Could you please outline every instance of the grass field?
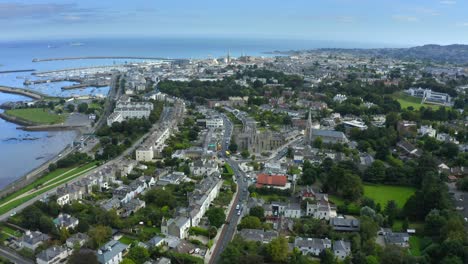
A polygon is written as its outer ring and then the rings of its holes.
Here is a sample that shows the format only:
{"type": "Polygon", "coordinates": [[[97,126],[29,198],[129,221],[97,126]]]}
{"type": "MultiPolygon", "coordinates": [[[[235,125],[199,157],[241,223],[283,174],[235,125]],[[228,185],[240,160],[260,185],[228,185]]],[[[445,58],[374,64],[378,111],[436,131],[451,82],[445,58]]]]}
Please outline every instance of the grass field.
{"type": "Polygon", "coordinates": [[[396,186],[384,185],[364,185],[364,196],[370,198],[374,200],[376,204],[379,202],[383,209],[389,200],[394,200],[397,204],[399,208],[402,208],[410,196],[415,193],[416,189],[409,187],[396,186]]]}
{"type": "Polygon", "coordinates": [[[410,251],[413,256],[420,256],[421,254],[421,241],[420,237],[416,236],[410,236],[409,241],[410,247],[410,251]]]}
{"type": "Polygon", "coordinates": [[[413,97],[405,94],[401,92],[394,94],[394,98],[400,103],[402,109],[406,109],[406,108],[411,106],[416,110],[418,110],[423,106],[427,108],[433,108],[434,110],[439,108],[439,106],[438,105],[428,104],[422,104],[422,99],[420,98],[413,97]]]}
{"type": "Polygon", "coordinates": [[[91,162],[93,163],[86,164],[79,167],[63,169],[58,169],[50,173],[30,184],[18,191],[8,196],[0,201],[0,214],[3,214],[23,203],[56,187],[79,176],[88,171],[96,167],[96,162],[91,162]],[[26,194],[35,190],[38,190],[35,192],[30,194],[26,194]],[[17,198],[21,196],[21,198],[17,198]]]}
{"type": "Polygon", "coordinates": [[[128,245],[132,244],[135,240],[135,239],[129,237],[124,235],[125,236],[123,236],[118,240],[122,243],[128,245]]]}
{"type": "Polygon", "coordinates": [[[14,109],[5,111],[6,114],[23,120],[40,124],[52,124],[63,123],[67,117],[64,114],[60,115],[49,112],[49,109],[39,108],[28,108],[24,109],[14,109]]]}
{"type": "MultiPolygon", "coordinates": [[[[424,222],[409,222],[409,228],[411,229],[415,229],[416,231],[416,233],[422,233],[424,230],[424,222]]],[[[392,227],[392,231],[397,232],[406,232],[406,230],[403,230],[403,221],[401,220],[395,220],[392,227]]]]}
{"type": "MultiPolygon", "coordinates": [[[[360,214],[360,207],[358,204],[354,203],[351,203],[347,205],[347,214],[358,215],[360,214]]],[[[344,206],[346,205],[344,200],[342,198],[338,197],[335,195],[329,195],[329,200],[337,206],[344,206]]]]}

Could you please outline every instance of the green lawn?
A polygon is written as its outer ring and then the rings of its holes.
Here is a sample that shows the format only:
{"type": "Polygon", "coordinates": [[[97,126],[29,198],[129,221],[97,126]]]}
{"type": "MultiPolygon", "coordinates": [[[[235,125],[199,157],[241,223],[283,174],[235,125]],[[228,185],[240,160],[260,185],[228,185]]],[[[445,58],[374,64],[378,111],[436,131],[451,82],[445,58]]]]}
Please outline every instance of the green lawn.
{"type": "MultiPolygon", "coordinates": [[[[409,228],[411,229],[415,229],[417,234],[422,233],[424,228],[424,222],[410,222],[409,224],[409,228]]],[[[393,224],[392,229],[395,232],[400,232],[404,231],[405,232],[407,230],[402,230],[403,222],[402,220],[395,220],[393,224]]]]}
{"type": "Polygon", "coordinates": [[[3,224],[0,228],[2,232],[3,233],[7,235],[8,236],[18,237],[21,236],[21,232],[15,229],[10,228],[9,226],[4,225],[3,224]]]}
{"type": "Polygon", "coordinates": [[[411,106],[416,110],[418,110],[423,106],[427,108],[429,107],[434,109],[438,109],[440,105],[428,104],[422,104],[422,98],[413,97],[403,93],[404,92],[401,92],[394,94],[394,98],[400,103],[402,109],[406,109],[406,108],[411,106]]]}
{"type": "MultiPolygon", "coordinates": [[[[346,214],[357,215],[361,214],[360,213],[360,207],[358,204],[354,203],[351,203],[347,205],[346,214]]],[[[329,201],[336,205],[338,208],[338,206],[343,207],[341,206],[346,206],[345,201],[341,198],[335,195],[328,195],[329,199],[329,201]]]]}
{"type": "Polygon", "coordinates": [[[409,240],[410,248],[410,253],[414,256],[421,256],[421,250],[422,240],[420,237],[416,236],[410,236],[409,240]]]}
{"type": "Polygon", "coordinates": [[[45,108],[27,108],[23,109],[12,109],[5,112],[6,114],[23,120],[40,124],[52,124],[63,123],[67,117],[64,114],[60,115],[54,113],[50,113],[50,110],[45,108]]]}
{"type": "Polygon", "coordinates": [[[376,204],[379,202],[383,209],[389,200],[394,200],[397,204],[399,208],[402,208],[410,196],[415,193],[416,189],[411,187],[396,186],[386,185],[370,185],[364,184],[364,196],[368,197],[374,200],[376,204]]]}
{"type": "Polygon", "coordinates": [[[93,162],[88,164],[82,165],[81,167],[62,169],[58,169],[50,173],[30,184],[18,191],[8,196],[0,201],[0,214],[3,214],[23,203],[54,188],[81,175],[85,172],[95,167],[97,163],[93,162]],[[51,181],[47,183],[47,187],[37,192],[23,197],[7,204],[4,204],[11,200],[27,192],[36,188],[41,188],[43,184],[48,181],[51,181]]]}
{"type": "Polygon", "coordinates": [[[129,237],[124,235],[125,236],[122,236],[119,240],[121,243],[129,245],[133,243],[136,240],[134,239],[129,237]]]}

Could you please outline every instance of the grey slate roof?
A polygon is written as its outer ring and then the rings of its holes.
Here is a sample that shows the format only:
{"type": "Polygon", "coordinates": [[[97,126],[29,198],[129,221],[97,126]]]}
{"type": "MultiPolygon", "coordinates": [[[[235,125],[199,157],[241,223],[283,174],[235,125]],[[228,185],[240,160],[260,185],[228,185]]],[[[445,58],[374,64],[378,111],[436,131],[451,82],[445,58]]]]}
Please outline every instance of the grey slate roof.
{"type": "Polygon", "coordinates": [[[345,241],[341,240],[338,240],[333,242],[333,250],[336,251],[350,251],[351,247],[351,246],[350,242],[345,241]]]}
{"type": "Polygon", "coordinates": [[[331,248],[332,243],[331,240],[327,239],[309,238],[302,238],[298,237],[295,239],[294,246],[300,248],[306,247],[304,248],[308,248],[317,249],[320,251],[323,250],[327,248],[331,248]]]}
{"type": "Polygon", "coordinates": [[[57,256],[61,254],[65,251],[67,251],[67,249],[63,247],[59,246],[59,247],[54,246],[46,249],[40,252],[36,257],[36,258],[44,261],[47,262],[53,259],[57,256]]]}
{"type": "Polygon", "coordinates": [[[42,242],[49,239],[49,236],[38,231],[30,232],[28,231],[19,239],[23,242],[32,245],[34,245],[40,242],[42,242]]]}
{"type": "Polygon", "coordinates": [[[121,252],[122,252],[128,248],[128,246],[118,241],[112,240],[111,240],[98,250],[98,254],[97,255],[99,263],[106,263],[114,257],[121,252]]]}
{"type": "Polygon", "coordinates": [[[386,243],[395,244],[407,243],[409,236],[407,233],[397,233],[389,232],[391,233],[387,233],[384,237],[386,243]]]}
{"type": "Polygon", "coordinates": [[[341,231],[359,231],[360,227],[360,221],[356,219],[335,218],[334,219],[333,217],[330,221],[330,224],[334,230],[341,231]]]}
{"type": "Polygon", "coordinates": [[[346,137],[343,132],[340,131],[330,130],[312,129],[312,135],[316,136],[327,137],[343,139],[346,139],[346,137]]]}
{"type": "Polygon", "coordinates": [[[278,237],[278,233],[275,231],[266,231],[259,229],[244,229],[240,231],[240,236],[249,241],[269,242],[274,238],[278,237]]]}

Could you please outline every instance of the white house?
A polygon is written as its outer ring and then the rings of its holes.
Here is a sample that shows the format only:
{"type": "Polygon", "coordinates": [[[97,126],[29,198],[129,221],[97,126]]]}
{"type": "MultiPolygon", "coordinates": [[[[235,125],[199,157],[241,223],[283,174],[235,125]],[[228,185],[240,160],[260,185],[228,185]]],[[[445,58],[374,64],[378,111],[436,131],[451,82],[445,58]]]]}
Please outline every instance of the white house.
{"type": "Polygon", "coordinates": [[[328,239],[306,238],[296,237],[295,241],[294,242],[294,247],[298,248],[302,253],[302,254],[306,255],[310,254],[316,256],[318,256],[323,250],[332,248],[332,241],[328,239]]]}
{"type": "Polygon", "coordinates": [[[98,262],[101,264],[116,264],[120,263],[123,259],[123,253],[130,247],[118,241],[112,240],[111,240],[98,250],[97,253],[98,262]]]}
{"type": "Polygon", "coordinates": [[[188,231],[191,225],[190,224],[190,220],[188,217],[180,216],[179,217],[166,220],[164,217],[161,224],[161,232],[166,235],[170,236],[174,236],[178,238],[183,239],[188,237],[188,231]]]}
{"type": "Polygon", "coordinates": [[[319,201],[311,203],[307,202],[306,214],[309,216],[312,216],[317,219],[324,219],[328,221],[329,220],[337,216],[337,212],[335,207],[333,206],[327,201],[321,200],[323,201],[319,201]]]}
{"type": "Polygon", "coordinates": [[[55,225],[59,228],[72,229],[76,227],[79,223],[79,220],[76,218],[68,214],[64,214],[60,213],[57,218],[56,217],[53,221],[55,225]]]}
{"type": "Polygon", "coordinates": [[[191,173],[195,176],[210,175],[216,172],[218,172],[218,166],[215,161],[211,160],[203,159],[199,159],[201,160],[197,160],[190,164],[190,169],[191,173]]]}
{"type": "Polygon", "coordinates": [[[117,112],[114,112],[109,115],[107,119],[107,124],[110,128],[111,127],[113,123],[119,123],[123,121],[124,119],[121,113],[117,112]]]}
{"type": "Polygon", "coordinates": [[[341,261],[351,254],[351,243],[346,241],[340,240],[333,242],[333,254],[341,261]]]}
{"type": "Polygon", "coordinates": [[[212,117],[214,118],[210,118],[206,119],[206,127],[209,128],[222,128],[224,125],[224,120],[220,117],[212,117]]]}
{"type": "Polygon", "coordinates": [[[33,251],[42,244],[49,239],[49,235],[41,233],[40,231],[36,231],[32,232],[28,230],[23,236],[19,238],[19,242],[18,244],[20,248],[24,247],[29,249],[33,251]]]}
{"type": "Polygon", "coordinates": [[[336,94],[333,99],[333,101],[341,103],[347,100],[347,96],[342,94],[336,94]]]}
{"type": "Polygon", "coordinates": [[[39,264],[51,264],[62,263],[67,259],[70,254],[70,253],[69,249],[61,246],[54,246],[41,251],[36,257],[36,263],[39,264]]]}
{"type": "Polygon", "coordinates": [[[437,132],[435,129],[433,129],[431,125],[427,126],[423,125],[418,129],[418,133],[422,136],[427,135],[430,137],[435,137],[437,132]]]}

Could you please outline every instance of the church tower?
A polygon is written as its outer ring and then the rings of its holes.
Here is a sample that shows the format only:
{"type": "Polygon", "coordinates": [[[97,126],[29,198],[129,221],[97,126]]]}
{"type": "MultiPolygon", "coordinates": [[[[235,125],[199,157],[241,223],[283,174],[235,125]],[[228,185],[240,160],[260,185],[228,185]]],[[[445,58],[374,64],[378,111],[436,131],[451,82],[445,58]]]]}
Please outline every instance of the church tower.
{"type": "Polygon", "coordinates": [[[312,125],[311,114],[310,109],[308,113],[308,118],[306,122],[306,127],[304,135],[305,143],[307,144],[311,144],[312,130],[312,125]]]}

